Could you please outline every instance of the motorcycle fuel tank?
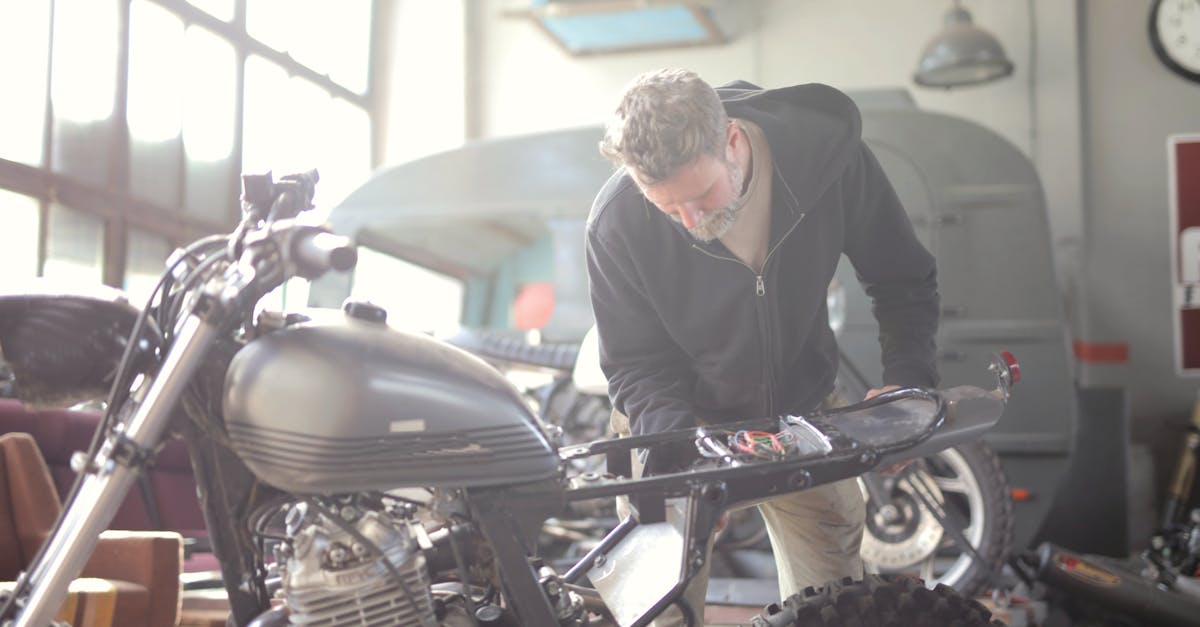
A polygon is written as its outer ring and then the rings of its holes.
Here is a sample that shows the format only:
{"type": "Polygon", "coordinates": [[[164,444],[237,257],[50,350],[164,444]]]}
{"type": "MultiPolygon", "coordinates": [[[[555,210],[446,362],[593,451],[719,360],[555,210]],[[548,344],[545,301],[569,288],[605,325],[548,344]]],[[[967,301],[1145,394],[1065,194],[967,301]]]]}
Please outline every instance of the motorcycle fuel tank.
{"type": "Polygon", "coordinates": [[[557,457],[534,416],[511,383],[479,358],[429,337],[398,331],[382,323],[339,314],[315,317],[256,339],[236,353],[225,377],[224,418],[234,450],[254,473],[265,482],[291,493],[322,494],[412,487],[472,487],[533,481],[547,478],[557,473],[557,457]]]}

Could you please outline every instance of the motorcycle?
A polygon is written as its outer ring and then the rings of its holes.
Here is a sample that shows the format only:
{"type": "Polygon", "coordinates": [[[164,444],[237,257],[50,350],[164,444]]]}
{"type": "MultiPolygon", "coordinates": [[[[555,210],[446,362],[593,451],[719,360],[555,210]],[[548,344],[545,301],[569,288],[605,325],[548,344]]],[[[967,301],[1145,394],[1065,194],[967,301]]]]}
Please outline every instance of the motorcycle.
{"type": "MultiPolygon", "coordinates": [[[[921,577],[930,588],[942,583],[969,597],[993,585],[1000,566],[1008,562],[1014,518],[1008,487],[998,456],[982,440],[939,451],[916,461],[899,474],[866,473],[858,479],[869,511],[860,555],[870,572],[906,573],[921,577]]],[[[606,378],[600,369],[598,342],[594,326],[579,343],[530,343],[522,337],[464,328],[445,340],[486,360],[502,372],[539,372],[551,380],[529,387],[524,393],[543,422],[561,429],[564,442],[577,443],[612,435],[608,425],[611,412],[606,378]]],[[[542,547],[554,561],[576,559],[594,546],[614,523],[615,510],[609,503],[576,504],[567,516],[550,518],[542,531],[542,547]]],[[[742,567],[737,551],[770,551],[766,528],[755,508],[732,511],[728,528],[716,538],[714,549],[736,577],[774,576],[742,567]]],[[[842,353],[838,384],[843,397],[862,398],[871,386],[849,357],[842,353]]],[[[830,325],[838,332],[842,302],[835,284],[829,290],[830,325]]],[[[583,459],[578,468],[581,472],[596,470],[583,459]]]]}
{"type": "MultiPolygon", "coordinates": [[[[832,411],[758,419],[642,436],[559,445],[510,383],[486,362],[441,341],[388,328],[385,311],[367,303],[348,303],[341,312],[278,313],[258,310],[259,299],[293,275],[309,279],[354,267],[357,253],[349,241],[296,219],[311,204],[316,172],[273,179],[269,176],[244,176],[243,219],[231,235],[206,238],[174,254],[148,305],[139,311],[118,297],[44,292],[0,295],[0,344],[14,374],[16,395],[28,401],[77,401],[107,390],[106,412],[91,447],[72,460],[79,477],[50,536],[0,607],[0,625],[38,627],[49,624],[120,502],[166,437],[182,437],[188,446],[207,527],[236,625],[262,627],[285,625],[519,626],[645,625],[671,607],[690,625],[702,620],[681,594],[706,559],[705,546],[723,510],[857,475],[976,439],[999,419],[1020,370],[1009,354],[993,359],[996,388],[902,389],[832,411]],[[535,554],[541,524],[573,503],[610,499],[627,495],[635,509],[572,567],[561,573],[535,554]],[[632,479],[631,454],[682,445],[695,448],[695,463],[677,472],[632,479]],[[599,460],[603,470],[577,471],[578,460],[599,460]],[[771,437],[745,442],[743,432],[762,432],[771,437]]],[[[806,590],[766,608],[753,625],[808,625],[844,619],[872,625],[998,625],[983,606],[942,585],[931,591],[912,578],[870,575],[806,590]]]]}
{"type": "Polygon", "coordinates": [[[1067,622],[1105,627],[1124,627],[1130,625],[1153,625],[1167,627],[1188,627],[1200,624],[1200,507],[1191,501],[1192,489],[1197,471],[1197,456],[1200,451],[1200,411],[1194,410],[1191,422],[1182,442],[1159,527],[1150,538],[1149,546],[1134,558],[1118,559],[1109,556],[1080,554],[1046,541],[1013,561],[1014,570],[1027,584],[1040,583],[1044,589],[1043,595],[1057,614],[1067,622]]]}

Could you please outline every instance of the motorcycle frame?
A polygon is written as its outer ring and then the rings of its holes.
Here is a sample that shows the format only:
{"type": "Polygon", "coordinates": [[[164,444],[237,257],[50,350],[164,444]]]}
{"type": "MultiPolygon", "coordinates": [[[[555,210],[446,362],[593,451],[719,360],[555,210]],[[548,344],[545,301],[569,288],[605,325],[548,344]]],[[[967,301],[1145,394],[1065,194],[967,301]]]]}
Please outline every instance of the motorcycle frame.
{"type": "MultiPolygon", "coordinates": [[[[593,442],[559,449],[560,473],[555,479],[527,484],[463,490],[465,499],[483,536],[490,542],[502,575],[506,599],[522,624],[553,625],[559,622],[532,562],[527,537],[568,502],[628,495],[637,512],[610,533],[600,546],[568,571],[566,583],[574,582],[637,525],[665,521],[665,500],[676,497],[688,497],[680,581],[633,624],[643,626],[672,604],[679,604],[687,619],[696,620],[693,611],[680,601],[684,589],[706,561],[704,546],[722,512],[730,506],[744,504],[859,475],[877,465],[924,455],[924,450],[948,447],[992,426],[1000,411],[954,411],[961,403],[982,402],[1003,405],[1008,390],[1001,375],[1001,388],[988,393],[974,387],[965,393],[910,388],[889,392],[864,402],[807,417],[829,437],[830,451],[806,457],[736,464],[709,461],[692,470],[632,479],[631,454],[636,450],[688,442],[708,437],[711,430],[770,429],[780,426],[774,418],[593,442]],[[868,446],[840,433],[834,423],[837,415],[914,397],[933,401],[934,414],[921,432],[881,447],[868,446]],[[606,456],[608,476],[594,479],[568,476],[570,460],[595,455],[606,456]]],[[[202,508],[214,551],[219,561],[235,624],[248,625],[270,609],[266,570],[252,530],[246,527],[254,512],[288,495],[258,480],[234,453],[224,429],[221,409],[205,403],[222,397],[211,386],[224,386],[224,372],[239,344],[230,337],[210,334],[203,364],[190,373],[167,429],[184,437],[192,461],[202,508]]],[[[126,459],[128,472],[148,464],[153,444],[143,440],[146,453],[126,459]]],[[[158,375],[171,379],[171,368],[164,368],[158,375]]]]}
{"type": "MultiPolygon", "coordinates": [[[[713,430],[764,429],[777,427],[777,420],[763,419],[633,437],[600,440],[559,450],[562,473],[556,480],[509,486],[465,489],[464,497],[479,530],[491,546],[503,579],[505,598],[523,625],[559,624],[532,559],[532,539],[542,522],[562,509],[567,502],[629,496],[634,512],[561,577],[565,583],[574,584],[607,552],[638,526],[665,521],[666,499],[686,497],[688,501],[679,582],[657,603],[633,624],[641,627],[682,598],[682,593],[706,560],[704,548],[721,513],[734,506],[748,504],[862,474],[890,456],[936,438],[944,439],[957,430],[947,426],[947,405],[938,391],[910,388],[890,392],[863,403],[807,417],[827,434],[834,449],[825,454],[728,466],[709,460],[690,470],[633,479],[631,457],[636,450],[691,441],[713,430]],[[932,401],[935,414],[922,432],[884,448],[870,447],[838,432],[834,423],[839,414],[912,398],[932,401]],[[602,477],[570,476],[568,460],[604,454],[608,473],[602,477]]],[[[253,537],[244,525],[250,512],[286,494],[259,481],[231,450],[220,426],[219,411],[196,404],[204,393],[187,395],[184,407],[191,420],[180,421],[180,430],[189,448],[212,547],[219,560],[235,623],[244,626],[269,609],[269,592],[253,537]]],[[[224,360],[218,358],[201,380],[216,377],[224,360]]]]}
{"type": "MultiPolygon", "coordinates": [[[[777,419],[761,419],[631,437],[601,440],[560,450],[562,462],[604,454],[608,473],[603,477],[568,477],[574,484],[565,489],[562,496],[565,502],[628,496],[633,506],[633,515],[623,521],[563,576],[564,583],[573,584],[637,526],[666,521],[666,499],[686,496],[687,502],[679,580],[666,594],[631,624],[635,627],[645,626],[670,606],[678,603],[687,623],[698,622],[692,609],[682,602],[684,590],[707,561],[706,545],[721,514],[731,507],[746,505],[863,474],[890,452],[908,449],[934,435],[945,424],[945,405],[939,392],[905,387],[854,405],[808,416],[830,440],[833,450],[815,455],[732,464],[709,460],[685,471],[638,478],[632,478],[632,455],[636,450],[683,443],[708,437],[711,431],[778,430],[777,419]],[[870,447],[837,431],[836,416],[910,398],[933,402],[933,414],[924,430],[882,448],[870,447]]],[[[517,561],[517,534],[489,533],[488,526],[516,528],[516,512],[541,510],[539,497],[527,498],[500,488],[471,493],[490,542],[508,545],[497,551],[510,599],[522,619],[529,620],[529,611],[544,621],[555,619],[526,556],[517,561]]]]}

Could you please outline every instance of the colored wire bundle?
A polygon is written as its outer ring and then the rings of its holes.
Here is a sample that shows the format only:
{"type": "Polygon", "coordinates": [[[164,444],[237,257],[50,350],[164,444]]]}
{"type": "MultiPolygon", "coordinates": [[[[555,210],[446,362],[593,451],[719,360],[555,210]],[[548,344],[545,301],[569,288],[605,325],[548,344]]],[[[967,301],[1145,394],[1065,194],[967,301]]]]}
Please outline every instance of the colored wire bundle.
{"type": "Polygon", "coordinates": [[[795,435],[789,432],[773,433],[765,431],[751,430],[742,430],[734,433],[730,440],[730,447],[736,451],[760,459],[782,459],[795,444],[795,435]]]}

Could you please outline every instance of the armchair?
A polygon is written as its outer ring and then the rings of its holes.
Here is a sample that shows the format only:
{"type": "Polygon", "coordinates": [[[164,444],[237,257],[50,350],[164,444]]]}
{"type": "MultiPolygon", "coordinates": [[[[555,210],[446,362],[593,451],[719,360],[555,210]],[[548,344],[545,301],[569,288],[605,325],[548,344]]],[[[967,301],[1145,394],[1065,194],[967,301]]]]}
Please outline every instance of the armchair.
{"type": "MultiPolygon", "coordinates": [[[[180,575],[182,562],[182,537],[176,532],[106,531],[101,536],[99,542],[81,577],[105,579],[116,592],[111,624],[123,626],[168,627],[178,624],[180,616],[180,575]]],[[[26,433],[7,433],[0,436],[0,580],[12,580],[27,567],[47,537],[61,509],[53,480],[33,438],[26,433]]],[[[95,608],[87,609],[86,604],[78,609],[78,616],[95,616],[95,608]]],[[[65,618],[76,624],[76,614],[65,618]]]]}

